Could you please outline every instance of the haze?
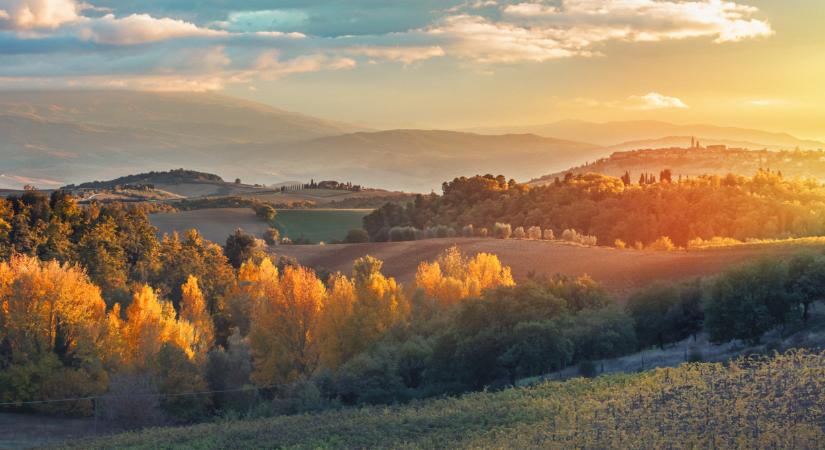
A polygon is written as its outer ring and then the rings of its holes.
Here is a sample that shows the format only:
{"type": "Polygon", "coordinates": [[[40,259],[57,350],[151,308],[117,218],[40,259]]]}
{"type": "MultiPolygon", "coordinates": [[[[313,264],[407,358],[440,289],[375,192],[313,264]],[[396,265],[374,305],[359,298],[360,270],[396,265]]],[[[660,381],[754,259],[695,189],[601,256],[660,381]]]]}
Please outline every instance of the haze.
{"type": "Polygon", "coordinates": [[[656,119],[679,123],[699,122],[790,132],[807,139],[823,139],[825,92],[819,87],[825,73],[825,32],[817,22],[825,12],[825,3],[811,0],[671,1],[667,0],[455,1],[382,2],[374,1],[206,1],[197,3],[169,0],[140,1],[0,0],[0,87],[7,89],[94,88],[179,91],[215,91],[302,113],[378,129],[399,128],[463,129],[538,124],[571,118],[594,121],[656,119]]]}

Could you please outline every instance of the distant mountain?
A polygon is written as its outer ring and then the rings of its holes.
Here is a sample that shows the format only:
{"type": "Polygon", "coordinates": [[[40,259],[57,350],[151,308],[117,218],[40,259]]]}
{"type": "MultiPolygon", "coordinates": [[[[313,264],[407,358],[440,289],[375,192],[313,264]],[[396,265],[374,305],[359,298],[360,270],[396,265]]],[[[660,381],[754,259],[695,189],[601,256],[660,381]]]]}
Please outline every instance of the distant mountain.
{"type": "Polygon", "coordinates": [[[551,136],[556,138],[590,142],[609,147],[632,141],[644,141],[661,139],[670,136],[695,136],[704,144],[745,142],[751,144],[751,148],[765,148],[772,150],[801,148],[806,149],[816,149],[825,148],[825,143],[797,138],[789,134],[763,131],[751,129],[700,124],[679,125],[660,121],[620,121],[601,123],[573,120],[565,120],[548,124],[528,126],[475,128],[468,131],[485,134],[520,133],[531,133],[543,136],[551,136]]]}
{"type": "MultiPolygon", "coordinates": [[[[347,179],[361,180],[366,184],[387,188],[427,192],[432,189],[439,190],[442,182],[461,176],[490,173],[501,174],[520,180],[526,180],[554,170],[560,170],[571,165],[606,156],[610,152],[596,145],[524,134],[492,136],[440,130],[392,130],[377,132],[362,132],[318,139],[290,146],[291,152],[301,156],[300,162],[314,168],[320,178],[334,178],[347,173],[347,179]]],[[[297,167],[286,166],[283,170],[297,170],[297,167]]]]}
{"type": "MultiPolygon", "coordinates": [[[[290,143],[363,130],[359,127],[283,111],[260,104],[213,94],[177,93],[155,93],[124,91],[77,91],[0,91],[0,158],[3,162],[0,187],[19,187],[17,180],[34,180],[44,188],[94,179],[112,178],[128,173],[177,167],[188,167],[240,176],[251,172],[244,162],[250,153],[290,143]]],[[[264,181],[264,173],[252,171],[264,181]]]]}
{"type": "Polygon", "coordinates": [[[27,183],[44,189],[94,180],[112,179],[128,174],[182,167],[197,171],[223,174],[228,179],[240,178],[246,183],[274,184],[288,180],[331,179],[348,180],[357,184],[407,191],[431,191],[455,176],[482,173],[500,173],[523,180],[606,155],[607,151],[595,145],[529,135],[488,136],[446,131],[404,130],[373,132],[354,126],[283,111],[260,104],[213,94],[152,93],[123,91],[78,91],[0,92],[0,188],[20,188],[27,183]]]}

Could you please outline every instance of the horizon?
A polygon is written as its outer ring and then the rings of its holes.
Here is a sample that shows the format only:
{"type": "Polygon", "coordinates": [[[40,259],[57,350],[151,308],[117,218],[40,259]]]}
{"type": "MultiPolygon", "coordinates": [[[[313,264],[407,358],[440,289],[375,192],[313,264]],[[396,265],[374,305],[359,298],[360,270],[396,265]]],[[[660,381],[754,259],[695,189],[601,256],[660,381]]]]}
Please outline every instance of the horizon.
{"type": "Polygon", "coordinates": [[[801,138],[825,140],[825,95],[817,86],[825,71],[821,45],[825,32],[814,23],[825,4],[810,1],[718,0],[548,1],[429,1],[406,5],[378,2],[353,2],[344,7],[335,1],[293,2],[203,2],[197,9],[177,1],[135,2],[57,0],[46,3],[23,0],[1,0],[0,5],[0,58],[6,62],[0,70],[0,89],[28,89],[104,87],[154,91],[213,92],[303,114],[380,129],[453,129],[539,125],[570,119],[601,123],[622,120],[658,120],[679,124],[708,124],[785,132],[801,138]]]}

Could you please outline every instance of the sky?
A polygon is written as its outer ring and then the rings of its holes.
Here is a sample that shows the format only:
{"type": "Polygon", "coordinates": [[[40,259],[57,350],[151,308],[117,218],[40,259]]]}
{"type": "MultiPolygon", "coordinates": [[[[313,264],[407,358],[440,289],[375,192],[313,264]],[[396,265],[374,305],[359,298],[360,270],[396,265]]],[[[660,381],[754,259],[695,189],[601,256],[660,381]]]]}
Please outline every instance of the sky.
{"type": "Polygon", "coordinates": [[[652,119],[683,123],[710,123],[790,132],[802,137],[825,139],[825,29],[820,23],[825,14],[825,2],[818,0],[431,0],[408,1],[348,0],[0,0],[0,89],[99,88],[175,91],[210,91],[260,101],[280,108],[377,128],[469,128],[479,126],[530,125],[571,118],[596,121],[652,119]]]}

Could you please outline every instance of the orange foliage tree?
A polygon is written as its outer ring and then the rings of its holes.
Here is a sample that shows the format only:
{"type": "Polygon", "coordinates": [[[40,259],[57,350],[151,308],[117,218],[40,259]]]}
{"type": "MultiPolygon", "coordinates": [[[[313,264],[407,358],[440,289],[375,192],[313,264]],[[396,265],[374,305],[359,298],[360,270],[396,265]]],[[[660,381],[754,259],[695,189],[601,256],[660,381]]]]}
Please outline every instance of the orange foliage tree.
{"type": "Polygon", "coordinates": [[[510,268],[503,266],[497,256],[485,253],[480,253],[470,259],[464,256],[457,247],[452,247],[444,251],[434,262],[424,262],[419,265],[416,277],[416,285],[422,289],[429,298],[436,299],[441,306],[447,306],[452,305],[465,298],[479,296],[483,290],[500,286],[514,286],[510,268]]]}

